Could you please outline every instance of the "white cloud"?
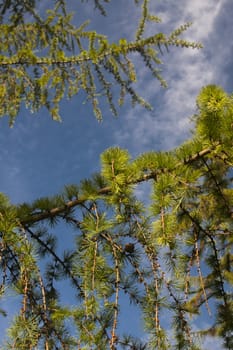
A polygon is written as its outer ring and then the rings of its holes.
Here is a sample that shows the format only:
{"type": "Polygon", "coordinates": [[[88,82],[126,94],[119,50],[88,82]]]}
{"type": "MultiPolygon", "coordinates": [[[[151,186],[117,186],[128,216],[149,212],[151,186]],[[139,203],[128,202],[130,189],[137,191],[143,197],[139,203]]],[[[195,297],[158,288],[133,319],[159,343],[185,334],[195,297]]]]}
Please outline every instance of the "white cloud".
{"type": "Polygon", "coordinates": [[[144,96],[154,103],[155,112],[151,114],[139,108],[134,110],[129,109],[124,119],[126,119],[125,128],[115,133],[115,137],[118,143],[123,145],[130,144],[132,149],[137,152],[137,150],[141,152],[148,149],[150,144],[153,149],[160,144],[161,148],[172,148],[188,136],[187,132],[190,127],[189,118],[195,111],[195,99],[201,87],[208,84],[214,83],[218,84],[225,80],[222,74],[222,60],[226,59],[226,54],[218,57],[209,57],[211,45],[215,38],[215,23],[216,19],[220,14],[225,1],[202,0],[188,1],[178,1],[173,0],[165,3],[160,1],[151,3],[151,9],[156,11],[157,7],[161,16],[167,20],[161,28],[162,31],[175,29],[181,24],[188,21],[192,21],[194,25],[182,36],[190,40],[201,41],[204,45],[204,49],[200,50],[184,49],[171,48],[170,53],[165,53],[162,58],[165,62],[164,71],[163,75],[168,82],[169,88],[162,91],[157,81],[151,79],[142,67],[138,64],[139,70],[140,82],[140,90],[144,96]]]}
{"type": "Polygon", "coordinates": [[[193,1],[184,1],[183,6],[184,21],[186,18],[190,18],[193,23],[193,27],[191,31],[191,38],[194,40],[202,40],[206,38],[213,29],[215,19],[219,13],[224,2],[224,1],[220,0],[216,1],[210,0],[197,0],[193,1]]]}

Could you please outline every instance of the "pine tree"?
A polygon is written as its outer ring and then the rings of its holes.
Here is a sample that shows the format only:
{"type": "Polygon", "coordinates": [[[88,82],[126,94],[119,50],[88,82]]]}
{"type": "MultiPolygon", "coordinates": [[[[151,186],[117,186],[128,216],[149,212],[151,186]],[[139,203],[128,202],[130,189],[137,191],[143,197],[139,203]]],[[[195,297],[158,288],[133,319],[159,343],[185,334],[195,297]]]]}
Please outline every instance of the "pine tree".
{"type": "MultiPolygon", "coordinates": [[[[201,349],[201,339],[207,335],[223,338],[225,349],[232,349],[233,315],[232,290],[233,278],[232,263],[233,259],[232,246],[232,145],[233,99],[219,87],[212,85],[202,89],[197,99],[197,113],[193,118],[195,125],[192,138],[169,152],[147,152],[133,159],[126,150],[115,147],[106,150],[101,156],[101,171],[77,185],[66,185],[62,193],[52,197],[40,198],[29,204],[12,205],[3,193],[0,197],[0,236],[1,298],[7,298],[7,290],[12,289],[20,297],[20,307],[8,331],[9,336],[2,349],[83,349],[137,350],[148,349],[201,349]],[[146,341],[130,334],[120,332],[122,295],[138,309],[144,322],[146,341]],[[74,232],[74,239],[69,250],[61,251],[57,231],[61,224],[66,233],[74,232]],[[137,196],[137,189],[145,182],[149,182],[151,191],[149,208],[137,196]],[[204,314],[212,314],[212,323],[209,328],[196,330],[194,321],[204,314]],[[65,282],[67,291],[75,296],[75,304],[71,305],[61,292],[65,282]]],[[[80,28],[77,35],[88,40],[90,47],[86,54],[81,45],[80,52],[74,59],[74,67],[68,54],[72,42],[74,29],[66,12],[64,1],[57,1],[55,9],[43,20],[36,12],[36,1],[7,1],[0,7],[2,18],[2,36],[10,40],[1,42],[8,54],[1,58],[2,79],[4,80],[1,104],[2,114],[8,114],[13,122],[18,112],[13,115],[10,99],[18,106],[25,100],[35,112],[44,104],[51,111],[63,96],[64,89],[75,88],[67,77],[72,70],[82,71],[84,82],[80,85],[91,99],[95,79],[100,79],[108,99],[110,95],[109,86],[98,72],[110,65],[110,75],[133,97],[133,102],[139,101],[131,88],[132,63],[127,56],[129,52],[136,51],[144,55],[146,65],[152,69],[153,47],[174,44],[185,46],[177,37],[187,26],[180,28],[164,41],[141,39],[147,19],[157,19],[148,14],[147,1],[143,1],[143,13],[134,44],[122,41],[115,46],[106,42],[106,61],[102,62],[100,47],[92,48],[90,33],[83,35],[85,28],[80,28]],[[34,53],[36,45],[43,51],[53,41],[59,31],[58,45],[52,48],[46,59],[34,53]],[[58,75],[60,82],[51,85],[47,82],[37,90],[40,79],[48,74],[52,82],[58,75]],[[29,27],[31,34],[30,46],[21,57],[22,48],[28,40],[29,27]],[[25,29],[18,47],[15,46],[19,33],[17,25],[25,29]],[[116,78],[124,66],[127,79],[116,78]],[[26,21],[28,13],[34,21],[28,25],[26,21]],[[51,87],[58,98],[55,102],[50,92],[51,87]],[[10,14],[11,25],[3,19],[10,14]],[[48,32],[48,37],[42,39],[45,28],[48,32]],[[24,85],[30,77],[30,85],[24,85]]],[[[104,1],[96,0],[95,4],[104,15],[104,1]]],[[[103,38],[95,33],[92,41],[100,40],[101,47],[103,38]]]]}

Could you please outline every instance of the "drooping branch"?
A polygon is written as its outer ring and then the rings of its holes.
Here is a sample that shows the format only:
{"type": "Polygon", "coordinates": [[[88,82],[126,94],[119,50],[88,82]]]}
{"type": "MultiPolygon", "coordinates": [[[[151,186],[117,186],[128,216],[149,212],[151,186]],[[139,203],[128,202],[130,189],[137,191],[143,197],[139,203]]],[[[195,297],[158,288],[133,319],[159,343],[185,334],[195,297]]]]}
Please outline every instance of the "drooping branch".
{"type": "MultiPolygon", "coordinates": [[[[117,115],[117,109],[114,104],[117,99],[113,97],[113,83],[118,89],[119,93],[118,106],[122,105],[127,94],[129,96],[133,105],[138,104],[150,110],[151,105],[142,98],[135,90],[135,84],[137,80],[136,64],[132,57],[132,53],[136,53],[141,56],[143,63],[154,78],[160,82],[161,86],[167,85],[158,68],[162,63],[161,48],[174,47],[200,49],[202,44],[182,39],[181,35],[190,27],[191,23],[186,23],[168,34],[158,33],[147,37],[143,36],[147,23],[160,21],[158,17],[150,14],[148,0],[144,0],[142,6],[142,17],[134,40],[130,41],[124,38],[112,43],[106,35],[100,34],[93,30],[85,30],[90,21],[85,21],[78,27],[72,24],[72,15],[66,11],[66,1],[58,1],[53,9],[48,10],[38,15],[35,2],[23,5],[19,4],[14,6],[11,1],[2,10],[2,16],[0,20],[0,68],[1,72],[0,105],[0,116],[9,116],[11,127],[23,104],[33,112],[38,112],[42,107],[46,107],[53,119],[58,121],[62,119],[59,114],[59,104],[66,95],[69,99],[83,91],[91,102],[93,111],[98,120],[102,120],[102,103],[105,99],[113,115],[117,115]],[[30,22],[26,21],[27,17],[23,15],[24,11],[30,14],[30,22]]],[[[97,0],[97,7],[103,9],[97,0]]]]}
{"type": "MultiPolygon", "coordinates": [[[[227,299],[226,292],[224,286],[224,280],[223,273],[221,269],[220,262],[218,254],[218,249],[217,251],[216,243],[211,233],[207,229],[203,228],[199,221],[194,217],[191,214],[187,209],[182,206],[182,204],[181,203],[181,208],[182,210],[187,216],[195,226],[198,230],[200,232],[207,236],[210,241],[213,248],[217,270],[220,281],[220,287],[221,293],[224,303],[224,304],[226,307],[228,302],[227,299]]],[[[206,292],[205,294],[205,303],[207,299],[207,297],[206,292]]]]}
{"type": "Polygon", "coordinates": [[[73,283],[77,288],[80,292],[82,295],[83,293],[82,289],[80,286],[77,280],[70,270],[62,260],[55,252],[53,249],[52,249],[42,240],[29,228],[27,227],[26,229],[27,231],[34,240],[38,242],[40,246],[44,247],[49,254],[55,259],[55,261],[59,263],[63,269],[67,274],[70,278],[73,283]]]}

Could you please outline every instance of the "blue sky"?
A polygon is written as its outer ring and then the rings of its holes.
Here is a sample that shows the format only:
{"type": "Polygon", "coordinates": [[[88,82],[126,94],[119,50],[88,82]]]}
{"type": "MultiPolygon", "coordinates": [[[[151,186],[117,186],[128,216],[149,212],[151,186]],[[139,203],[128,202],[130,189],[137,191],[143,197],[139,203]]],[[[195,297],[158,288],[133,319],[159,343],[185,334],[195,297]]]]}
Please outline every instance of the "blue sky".
{"type": "MultiPolygon", "coordinates": [[[[0,191],[8,195],[13,203],[29,202],[38,197],[59,193],[66,183],[76,183],[99,170],[99,156],[106,148],[116,145],[128,149],[133,157],[145,151],[170,149],[178,145],[187,138],[192,127],[190,116],[195,113],[195,99],[201,87],[207,84],[219,84],[228,92],[233,92],[233,42],[232,38],[233,26],[233,0],[151,0],[151,10],[162,18],[162,24],[155,25],[148,30],[149,35],[161,31],[168,32],[185,22],[192,21],[194,25],[185,33],[184,38],[202,42],[204,46],[203,50],[181,49],[172,48],[168,54],[164,51],[163,77],[168,81],[168,89],[161,88],[157,80],[152,79],[141,63],[137,61],[138,77],[137,90],[155,107],[151,113],[140,107],[132,109],[130,104],[119,110],[119,118],[113,118],[106,105],[102,124],[96,121],[89,106],[81,96],[69,101],[63,101],[61,107],[62,123],[53,122],[45,109],[32,116],[27,110],[22,110],[13,128],[9,129],[7,117],[0,120],[0,159],[2,165],[0,175],[0,191]]],[[[70,8],[75,11],[75,5],[80,14],[75,17],[75,21],[92,18],[90,27],[110,36],[113,41],[125,37],[132,39],[136,27],[135,22],[139,17],[140,8],[134,7],[132,0],[114,0],[106,6],[108,16],[104,19],[97,11],[93,12],[91,3],[70,1],[70,8]]],[[[214,345],[210,339],[208,345],[215,349],[214,345]]],[[[46,1],[41,1],[41,6],[46,7],[46,1]]]]}

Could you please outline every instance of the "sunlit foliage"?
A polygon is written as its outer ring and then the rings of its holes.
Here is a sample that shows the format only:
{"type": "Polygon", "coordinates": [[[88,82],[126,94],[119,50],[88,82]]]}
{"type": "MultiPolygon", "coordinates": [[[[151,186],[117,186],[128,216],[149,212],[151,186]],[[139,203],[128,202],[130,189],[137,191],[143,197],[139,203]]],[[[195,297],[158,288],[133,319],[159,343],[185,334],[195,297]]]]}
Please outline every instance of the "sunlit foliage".
{"type": "Polygon", "coordinates": [[[101,349],[201,349],[202,339],[207,335],[222,338],[226,349],[232,349],[233,314],[232,291],[233,276],[232,231],[232,169],[233,153],[232,148],[233,100],[219,86],[206,86],[197,97],[197,113],[193,118],[196,124],[192,139],[169,152],[149,152],[132,159],[127,151],[119,148],[109,148],[101,155],[101,172],[77,185],[66,186],[62,193],[52,198],[41,198],[30,204],[12,206],[4,199],[0,214],[2,295],[6,289],[13,288],[21,297],[21,309],[11,325],[6,349],[101,349]],[[122,295],[135,305],[144,323],[145,341],[134,337],[130,329],[121,330],[122,295]],[[72,233],[74,240],[68,252],[57,249],[58,239],[56,231],[63,222],[63,241],[72,233]],[[142,201],[137,197],[138,189],[145,181],[151,185],[150,208],[146,208],[142,201]],[[75,294],[76,302],[71,305],[68,299],[65,303],[60,282],[69,280],[73,287],[69,292],[75,294]],[[204,314],[210,327],[197,329],[195,325],[204,314]]]}
{"type": "MultiPolygon", "coordinates": [[[[0,5],[0,116],[9,116],[11,126],[23,105],[34,114],[43,107],[47,108],[50,114],[54,120],[60,120],[59,107],[60,101],[64,98],[70,98],[82,92],[86,95],[85,99],[91,103],[95,115],[98,120],[102,120],[102,108],[107,102],[113,115],[117,114],[117,104],[122,105],[127,94],[130,98],[133,105],[140,104],[147,108],[151,107],[136,91],[137,74],[134,62],[137,56],[141,56],[142,60],[153,76],[164,86],[167,85],[160,74],[160,67],[162,63],[161,52],[172,46],[200,48],[200,44],[187,41],[179,37],[185,32],[191,23],[185,24],[167,35],[160,32],[149,36],[144,36],[145,28],[161,20],[149,12],[149,0],[135,1],[136,5],[141,3],[142,13],[139,23],[135,23],[135,38],[132,42],[120,37],[117,42],[110,42],[107,36],[88,29],[89,20],[77,24],[72,20],[73,15],[66,10],[66,2],[61,0],[54,2],[25,1],[9,0],[0,5]],[[51,6],[49,10],[42,10],[46,6],[51,6]],[[113,98],[113,91],[118,98],[113,98]]],[[[110,1],[95,0],[95,5],[102,14],[106,14],[103,4],[110,1]]],[[[77,1],[76,10],[82,11],[83,4],[77,1]]]]}

